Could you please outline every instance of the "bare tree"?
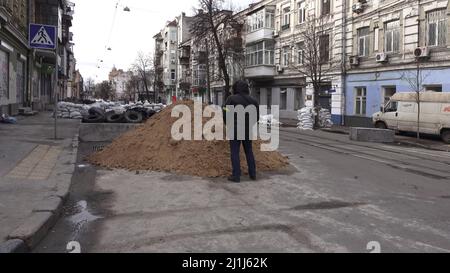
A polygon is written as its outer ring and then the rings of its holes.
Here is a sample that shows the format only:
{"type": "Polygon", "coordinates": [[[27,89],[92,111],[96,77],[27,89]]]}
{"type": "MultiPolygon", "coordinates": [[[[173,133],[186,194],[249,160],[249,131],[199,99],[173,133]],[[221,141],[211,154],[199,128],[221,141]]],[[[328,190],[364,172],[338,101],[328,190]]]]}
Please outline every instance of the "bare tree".
{"type": "Polygon", "coordinates": [[[138,90],[139,84],[139,78],[131,72],[130,71],[130,75],[129,79],[126,84],[125,94],[124,95],[126,99],[130,101],[134,101],[136,97],[136,94],[138,90]]]}
{"type": "Polygon", "coordinates": [[[103,81],[103,82],[96,85],[95,90],[95,96],[104,100],[113,100],[115,97],[113,89],[111,83],[108,81],[103,81]]]}
{"type": "Polygon", "coordinates": [[[407,82],[411,90],[416,93],[415,99],[418,107],[417,116],[417,140],[420,140],[420,132],[421,100],[420,93],[426,90],[423,85],[430,73],[423,73],[421,65],[421,59],[417,57],[416,63],[416,67],[415,71],[407,71],[402,73],[401,76],[402,79],[407,82]]]}
{"type": "Polygon", "coordinates": [[[92,95],[93,91],[95,87],[95,83],[93,79],[91,78],[87,78],[87,81],[86,79],[84,86],[85,84],[84,88],[85,90],[84,94],[85,93],[92,95]]]}
{"type": "Polygon", "coordinates": [[[208,52],[215,52],[217,55],[217,61],[219,69],[220,70],[225,84],[224,99],[226,99],[230,94],[230,87],[231,85],[229,72],[227,68],[227,48],[226,44],[228,40],[225,34],[229,29],[242,29],[242,23],[237,22],[233,15],[233,11],[222,9],[225,2],[224,0],[199,0],[199,8],[196,14],[190,31],[195,42],[204,42],[205,37],[211,37],[213,48],[208,48],[208,52]]]}
{"type": "Polygon", "coordinates": [[[331,81],[332,72],[338,68],[340,63],[339,61],[332,53],[334,41],[333,34],[327,26],[322,17],[309,16],[301,30],[297,32],[292,39],[291,47],[297,49],[297,54],[294,54],[296,61],[292,62],[292,59],[288,60],[290,69],[294,70],[305,77],[307,82],[313,86],[314,94],[314,106],[316,113],[315,127],[319,126],[318,112],[320,107],[318,98],[323,88],[324,84],[331,81]]]}
{"type": "Polygon", "coordinates": [[[146,99],[150,101],[150,91],[149,87],[153,84],[155,72],[154,74],[153,58],[149,55],[145,55],[143,52],[139,52],[134,64],[132,65],[132,69],[139,77],[140,81],[142,81],[144,88],[145,93],[146,91],[146,99]]]}

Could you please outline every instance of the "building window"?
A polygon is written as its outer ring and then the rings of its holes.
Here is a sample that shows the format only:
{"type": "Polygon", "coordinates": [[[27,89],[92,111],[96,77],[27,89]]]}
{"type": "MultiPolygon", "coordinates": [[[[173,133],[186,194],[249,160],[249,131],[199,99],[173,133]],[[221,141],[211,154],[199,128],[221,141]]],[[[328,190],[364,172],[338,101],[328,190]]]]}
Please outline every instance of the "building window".
{"type": "Polygon", "coordinates": [[[301,1],[297,3],[298,7],[298,24],[301,24],[305,22],[306,18],[306,8],[305,1],[301,1]]]}
{"type": "Polygon", "coordinates": [[[287,89],[285,88],[281,88],[280,93],[280,110],[286,110],[287,108],[287,89]]]}
{"type": "Polygon", "coordinates": [[[384,106],[390,101],[391,97],[395,95],[396,93],[396,88],[395,86],[393,87],[383,87],[383,96],[384,102],[383,106],[384,106]]]}
{"type": "Polygon", "coordinates": [[[288,67],[290,65],[291,55],[291,50],[289,46],[285,47],[283,47],[283,55],[282,64],[284,67],[288,67]]]}
{"type": "Polygon", "coordinates": [[[273,29],[274,27],[275,15],[273,10],[261,10],[257,12],[248,16],[247,19],[247,30],[248,32],[252,32],[258,30],[262,28],[266,28],[273,29]]]}
{"type": "Polygon", "coordinates": [[[305,45],[304,42],[301,42],[297,44],[297,64],[300,65],[304,64],[304,49],[305,45]]]}
{"type": "Polygon", "coordinates": [[[358,37],[358,55],[361,57],[368,56],[369,54],[369,47],[370,43],[369,38],[369,27],[365,27],[358,29],[357,33],[358,37]]]}
{"type": "Polygon", "coordinates": [[[176,78],[176,74],[175,69],[172,69],[171,72],[171,80],[175,80],[176,78]]]}
{"type": "Polygon", "coordinates": [[[365,116],[367,111],[366,112],[367,102],[367,92],[365,87],[357,87],[355,90],[355,115],[360,115],[365,116]]]}
{"type": "Polygon", "coordinates": [[[247,46],[246,51],[246,65],[248,66],[263,65],[274,65],[274,43],[270,41],[265,41],[249,46],[247,46]]]}
{"type": "Polygon", "coordinates": [[[271,109],[272,103],[272,90],[273,89],[269,88],[267,90],[267,106],[270,110],[271,109]]]}
{"type": "Polygon", "coordinates": [[[7,52],[0,50],[0,99],[3,98],[9,99],[9,56],[7,52]]]}
{"type": "Polygon", "coordinates": [[[399,20],[395,20],[397,21],[392,21],[385,24],[385,51],[388,52],[398,52],[400,47],[400,25],[399,20]]]}
{"type": "Polygon", "coordinates": [[[427,22],[427,26],[428,46],[446,46],[447,24],[447,20],[446,9],[438,9],[440,10],[435,10],[427,13],[426,18],[427,22]]]}
{"type": "Polygon", "coordinates": [[[274,29],[275,15],[275,14],[274,10],[266,10],[265,13],[265,28],[274,29]]]}
{"type": "Polygon", "coordinates": [[[442,85],[424,85],[424,87],[425,91],[430,92],[442,92],[442,85]]]}
{"type": "Polygon", "coordinates": [[[290,7],[287,7],[283,9],[283,13],[282,26],[283,31],[284,29],[288,29],[290,26],[290,7]]]}
{"type": "Polygon", "coordinates": [[[331,6],[331,0],[321,0],[322,8],[322,15],[326,15],[330,14],[331,6]]]}
{"type": "Polygon", "coordinates": [[[319,37],[320,56],[320,61],[322,64],[328,62],[330,58],[330,44],[329,46],[330,40],[329,35],[323,35],[319,37]]]}
{"type": "Polygon", "coordinates": [[[175,30],[171,30],[170,33],[171,37],[170,35],[170,39],[172,42],[176,42],[177,40],[177,31],[175,30]]]}

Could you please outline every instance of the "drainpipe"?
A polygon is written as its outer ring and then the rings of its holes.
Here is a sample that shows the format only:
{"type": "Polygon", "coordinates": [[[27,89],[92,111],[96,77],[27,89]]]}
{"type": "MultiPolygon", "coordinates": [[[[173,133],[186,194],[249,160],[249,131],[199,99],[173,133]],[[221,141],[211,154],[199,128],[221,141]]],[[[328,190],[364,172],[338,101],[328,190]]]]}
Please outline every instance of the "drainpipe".
{"type": "MultiPolygon", "coordinates": [[[[25,103],[28,107],[32,107],[33,105],[33,97],[32,86],[33,78],[32,80],[33,74],[33,66],[34,62],[33,51],[30,47],[28,50],[27,63],[27,84],[26,95],[24,99],[26,100],[25,103]]],[[[27,36],[29,36],[29,24],[31,23],[32,11],[32,0],[27,0],[27,4],[28,8],[27,13],[27,36]]],[[[33,111],[36,109],[32,109],[33,111]]]]}
{"type": "Polygon", "coordinates": [[[342,34],[343,36],[341,40],[342,40],[342,54],[341,81],[342,88],[341,93],[341,103],[342,103],[341,107],[342,111],[341,116],[341,125],[344,126],[345,124],[346,102],[346,33],[347,17],[346,19],[347,11],[347,1],[345,0],[341,0],[343,1],[342,10],[342,17],[343,15],[342,22],[342,34]]]}

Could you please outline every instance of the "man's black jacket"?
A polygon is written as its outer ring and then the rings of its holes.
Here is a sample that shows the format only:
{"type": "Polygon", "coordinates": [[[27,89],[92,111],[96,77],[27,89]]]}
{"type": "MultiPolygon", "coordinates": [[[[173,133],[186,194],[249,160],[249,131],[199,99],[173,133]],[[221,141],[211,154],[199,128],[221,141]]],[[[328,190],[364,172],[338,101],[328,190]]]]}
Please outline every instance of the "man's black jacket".
{"type": "Polygon", "coordinates": [[[232,109],[226,106],[233,106],[235,107],[240,105],[245,108],[250,105],[256,106],[256,116],[251,119],[247,112],[245,116],[245,120],[238,120],[238,114],[234,112],[234,139],[238,141],[238,135],[237,131],[239,127],[238,126],[245,122],[245,140],[252,140],[253,136],[252,130],[255,123],[250,124],[251,120],[258,122],[260,118],[259,115],[259,104],[254,98],[249,95],[249,90],[248,85],[244,82],[237,82],[233,87],[233,95],[229,97],[223,107],[224,113],[223,112],[224,120],[229,130],[231,124],[227,123],[226,119],[227,115],[232,109]]]}

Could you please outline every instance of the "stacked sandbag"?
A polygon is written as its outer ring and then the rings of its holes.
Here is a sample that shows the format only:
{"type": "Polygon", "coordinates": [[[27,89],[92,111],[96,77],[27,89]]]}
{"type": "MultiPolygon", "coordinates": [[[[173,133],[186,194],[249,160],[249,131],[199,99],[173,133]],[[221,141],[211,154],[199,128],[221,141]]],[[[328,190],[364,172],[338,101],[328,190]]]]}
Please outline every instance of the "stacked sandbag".
{"type": "Polygon", "coordinates": [[[314,121],[315,117],[313,108],[311,107],[305,107],[298,111],[298,117],[299,123],[297,124],[299,129],[304,130],[313,130],[314,126],[314,121]]]}
{"type": "Polygon", "coordinates": [[[57,106],[57,116],[58,118],[69,119],[82,119],[82,115],[83,105],[79,104],[76,104],[68,102],[59,102],[57,106]]]}
{"type": "Polygon", "coordinates": [[[321,128],[331,128],[333,125],[331,112],[327,109],[321,109],[319,112],[319,124],[321,128]]]}
{"type": "Polygon", "coordinates": [[[147,101],[144,103],[140,102],[123,105],[117,102],[107,102],[103,100],[98,100],[93,103],[88,105],[82,104],[77,104],[69,102],[59,102],[57,108],[57,117],[65,119],[83,119],[84,122],[95,123],[106,122],[117,122],[140,123],[149,118],[166,107],[166,105],[160,104],[152,104],[147,101]]]}

